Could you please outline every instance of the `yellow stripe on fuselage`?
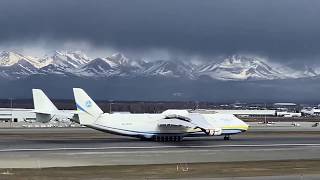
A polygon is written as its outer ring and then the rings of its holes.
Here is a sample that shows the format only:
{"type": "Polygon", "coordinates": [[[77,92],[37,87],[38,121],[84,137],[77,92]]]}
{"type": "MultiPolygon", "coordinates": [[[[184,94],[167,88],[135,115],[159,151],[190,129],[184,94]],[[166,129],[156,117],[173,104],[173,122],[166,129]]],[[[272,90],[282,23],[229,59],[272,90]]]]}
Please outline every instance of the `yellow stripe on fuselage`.
{"type": "Polygon", "coordinates": [[[232,125],[228,126],[223,126],[222,129],[224,130],[235,129],[239,130],[246,131],[248,130],[249,126],[245,125],[232,125]]]}

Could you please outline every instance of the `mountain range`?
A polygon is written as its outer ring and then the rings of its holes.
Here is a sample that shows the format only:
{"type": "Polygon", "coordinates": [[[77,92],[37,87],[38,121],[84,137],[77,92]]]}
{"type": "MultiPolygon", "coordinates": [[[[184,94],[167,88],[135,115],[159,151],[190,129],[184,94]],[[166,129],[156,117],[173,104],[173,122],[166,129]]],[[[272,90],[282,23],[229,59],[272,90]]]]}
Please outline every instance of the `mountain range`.
{"type": "Polygon", "coordinates": [[[31,88],[41,88],[52,98],[73,99],[72,88],[77,87],[84,88],[94,99],[111,100],[175,101],[190,101],[233,102],[237,101],[252,102],[292,101],[297,102],[320,102],[320,77],[319,69],[308,66],[297,69],[288,66],[276,64],[258,56],[236,55],[215,58],[210,61],[194,61],[158,60],[131,59],[120,53],[105,57],[91,58],[79,51],[58,51],[43,57],[34,57],[13,51],[2,51],[0,55],[0,98],[5,99],[12,98],[17,99],[32,98],[31,88]]]}
{"type": "Polygon", "coordinates": [[[43,57],[34,57],[26,55],[13,51],[2,51],[0,54],[0,78],[8,80],[14,80],[21,79],[35,75],[54,75],[73,76],[90,79],[102,79],[116,77],[124,77],[128,78],[147,77],[177,78],[193,80],[205,78],[207,79],[227,81],[264,80],[291,79],[317,77],[320,73],[311,67],[306,67],[299,70],[288,67],[273,64],[260,57],[244,55],[233,55],[214,59],[211,61],[203,61],[200,63],[195,63],[183,61],[167,60],[153,60],[151,61],[130,59],[121,53],[117,53],[107,57],[90,58],[81,51],[56,51],[51,55],[47,55],[43,57]]]}

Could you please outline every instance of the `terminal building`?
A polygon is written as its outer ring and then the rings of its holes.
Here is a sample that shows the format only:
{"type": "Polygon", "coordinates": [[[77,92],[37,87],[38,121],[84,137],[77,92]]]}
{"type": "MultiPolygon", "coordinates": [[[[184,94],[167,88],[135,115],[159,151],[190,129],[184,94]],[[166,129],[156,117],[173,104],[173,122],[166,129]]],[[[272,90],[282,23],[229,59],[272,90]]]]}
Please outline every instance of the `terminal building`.
{"type": "Polygon", "coordinates": [[[274,103],[273,106],[279,111],[297,112],[301,110],[301,108],[298,104],[292,103],[274,103]]]}
{"type": "MultiPolygon", "coordinates": [[[[0,122],[35,122],[36,120],[36,113],[34,113],[34,109],[13,108],[0,108],[0,122]]],[[[56,120],[63,121],[67,120],[67,117],[63,116],[56,115],[52,120],[56,120]]],[[[64,112],[70,112],[70,113],[74,110],[64,110],[64,112]]]]}
{"type": "Polygon", "coordinates": [[[207,114],[214,113],[231,114],[239,116],[247,116],[251,117],[252,116],[256,117],[263,116],[276,116],[276,110],[230,110],[222,109],[224,110],[218,109],[219,110],[211,109],[198,109],[193,111],[193,112],[204,113],[209,113],[207,114]]]}
{"type": "Polygon", "coordinates": [[[33,109],[29,109],[15,108],[0,108],[0,122],[22,122],[35,121],[36,119],[36,114],[32,111],[34,111],[33,109]]]}
{"type": "Polygon", "coordinates": [[[320,116],[320,108],[318,107],[316,108],[306,108],[301,110],[301,111],[304,115],[319,116],[320,116]]]}

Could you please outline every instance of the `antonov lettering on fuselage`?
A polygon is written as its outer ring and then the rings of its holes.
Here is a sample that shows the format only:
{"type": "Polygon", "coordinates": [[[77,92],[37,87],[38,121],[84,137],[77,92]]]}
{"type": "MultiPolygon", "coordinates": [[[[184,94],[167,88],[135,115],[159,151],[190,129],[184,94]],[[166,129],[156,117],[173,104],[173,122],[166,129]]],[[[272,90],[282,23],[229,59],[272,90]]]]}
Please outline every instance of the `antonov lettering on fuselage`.
{"type": "Polygon", "coordinates": [[[79,123],[84,126],[108,133],[134,137],[159,141],[181,141],[183,137],[206,136],[224,136],[224,140],[229,140],[231,135],[240,133],[245,131],[248,129],[248,125],[241,120],[232,115],[219,113],[213,114],[208,114],[190,113],[185,110],[167,110],[160,114],[138,114],[104,113],[97,105],[87,94],[85,91],[79,88],[75,88],[73,89],[77,110],[73,115],[71,119],[79,123]]]}

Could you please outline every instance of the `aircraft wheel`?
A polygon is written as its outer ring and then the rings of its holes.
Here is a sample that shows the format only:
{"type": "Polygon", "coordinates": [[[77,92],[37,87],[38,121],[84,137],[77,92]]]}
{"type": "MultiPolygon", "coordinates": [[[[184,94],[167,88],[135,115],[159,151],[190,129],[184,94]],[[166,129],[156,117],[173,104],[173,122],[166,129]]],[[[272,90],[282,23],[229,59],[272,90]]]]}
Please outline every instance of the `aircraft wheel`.
{"type": "Polygon", "coordinates": [[[158,141],[158,137],[156,136],[154,136],[153,139],[154,141],[158,141]]]}
{"type": "Polygon", "coordinates": [[[228,135],[224,137],[224,140],[230,140],[231,139],[229,135],[228,135]]]}
{"type": "Polygon", "coordinates": [[[145,137],[141,137],[140,140],[142,141],[146,141],[151,140],[145,137]]]}
{"type": "Polygon", "coordinates": [[[170,136],[166,136],[166,142],[169,142],[170,140],[170,136]]]}
{"type": "Polygon", "coordinates": [[[178,141],[178,137],[176,136],[174,136],[174,141],[177,142],[178,141]]]}

